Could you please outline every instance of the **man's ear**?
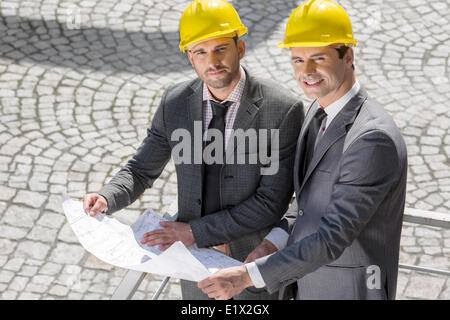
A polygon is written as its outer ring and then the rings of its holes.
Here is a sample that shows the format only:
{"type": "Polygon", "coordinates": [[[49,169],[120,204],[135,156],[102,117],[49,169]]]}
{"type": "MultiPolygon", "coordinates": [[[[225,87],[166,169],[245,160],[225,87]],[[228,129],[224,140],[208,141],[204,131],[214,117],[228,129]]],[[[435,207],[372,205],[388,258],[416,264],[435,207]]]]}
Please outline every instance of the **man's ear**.
{"type": "Polygon", "coordinates": [[[191,50],[188,49],[187,52],[187,56],[192,66],[194,67],[194,65],[192,55],[191,50]]]}
{"type": "Polygon", "coordinates": [[[352,47],[349,47],[344,57],[344,62],[345,60],[346,64],[351,65],[349,66],[353,65],[354,61],[354,52],[352,47]]]}
{"type": "Polygon", "coordinates": [[[237,47],[238,51],[239,59],[242,59],[244,57],[246,49],[246,44],[244,40],[239,40],[237,43],[237,47]]]}

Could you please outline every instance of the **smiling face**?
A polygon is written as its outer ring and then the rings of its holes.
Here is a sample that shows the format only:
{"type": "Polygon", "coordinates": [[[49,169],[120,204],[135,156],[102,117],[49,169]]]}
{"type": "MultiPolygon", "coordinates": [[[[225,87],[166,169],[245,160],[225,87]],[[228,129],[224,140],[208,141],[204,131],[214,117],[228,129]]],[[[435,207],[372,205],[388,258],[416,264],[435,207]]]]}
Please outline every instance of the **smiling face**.
{"type": "Polygon", "coordinates": [[[206,84],[211,91],[216,92],[230,93],[240,78],[240,59],[244,56],[245,50],[245,41],[235,42],[234,38],[218,38],[204,41],[193,46],[188,52],[188,57],[191,63],[198,75],[206,84]]]}
{"type": "Polygon", "coordinates": [[[295,47],[291,48],[291,57],[294,67],[295,76],[302,89],[307,96],[312,99],[318,99],[319,104],[325,107],[337,100],[350,90],[355,81],[352,65],[354,56],[351,47],[341,60],[335,46],[328,46],[326,47],[295,47]]]}

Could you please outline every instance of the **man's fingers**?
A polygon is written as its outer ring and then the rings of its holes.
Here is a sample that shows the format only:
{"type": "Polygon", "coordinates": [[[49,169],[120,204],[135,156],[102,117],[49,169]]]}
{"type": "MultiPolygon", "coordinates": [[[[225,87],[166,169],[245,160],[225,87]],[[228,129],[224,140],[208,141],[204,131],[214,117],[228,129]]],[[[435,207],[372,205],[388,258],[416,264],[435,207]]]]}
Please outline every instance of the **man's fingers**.
{"type": "Polygon", "coordinates": [[[160,226],[165,227],[170,227],[174,226],[175,222],[166,221],[163,221],[159,222],[160,226]]]}
{"type": "Polygon", "coordinates": [[[90,194],[88,194],[84,195],[82,200],[83,204],[83,209],[85,212],[90,214],[91,216],[95,216],[99,213],[105,213],[107,210],[107,203],[106,199],[102,196],[98,194],[94,193],[90,194]]]}
{"type": "Polygon", "coordinates": [[[218,295],[218,289],[215,283],[211,283],[210,281],[208,282],[206,282],[198,283],[198,287],[206,294],[211,298],[213,298],[218,295]]]}
{"type": "Polygon", "coordinates": [[[157,230],[159,231],[155,231],[149,232],[143,235],[142,240],[142,241],[146,241],[146,242],[164,238],[168,239],[172,238],[170,236],[170,234],[163,230],[157,230]]]}
{"type": "Polygon", "coordinates": [[[90,211],[89,210],[92,205],[94,201],[93,202],[93,197],[89,195],[85,195],[83,198],[83,208],[86,213],[90,211]]]}
{"type": "Polygon", "coordinates": [[[248,255],[248,256],[244,262],[244,264],[248,263],[253,262],[260,257],[264,255],[259,252],[255,252],[256,250],[252,252],[248,255]]]}
{"type": "Polygon", "coordinates": [[[150,246],[157,245],[163,245],[168,244],[174,242],[171,238],[167,237],[157,237],[159,238],[146,239],[148,238],[143,238],[141,241],[142,244],[146,244],[150,246]]]}
{"type": "Polygon", "coordinates": [[[256,259],[255,255],[252,253],[251,252],[244,262],[244,264],[252,262],[254,262],[256,259]]]}
{"type": "Polygon", "coordinates": [[[155,237],[163,236],[169,233],[164,229],[161,230],[156,230],[149,232],[146,233],[142,236],[146,238],[155,237]]]}
{"type": "Polygon", "coordinates": [[[225,282],[221,281],[217,279],[206,278],[198,283],[198,287],[206,294],[207,294],[209,298],[213,298],[217,300],[227,300],[231,298],[230,293],[227,292],[227,288],[229,287],[229,284],[225,282]]]}
{"type": "Polygon", "coordinates": [[[199,281],[198,284],[197,284],[200,289],[202,289],[212,285],[214,283],[209,279],[211,278],[206,278],[206,279],[199,281]]]}
{"type": "Polygon", "coordinates": [[[163,251],[164,251],[170,247],[173,243],[172,241],[171,243],[164,245],[159,246],[158,249],[158,250],[163,251]]]}
{"type": "Polygon", "coordinates": [[[266,239],[250,253],[244,262],[244,264],[247,263],[253,262],[257,259],[268,255],[277,251],[278,250],[273,243],[272,243],[266,239]]]}
{"type": "Polygon", "coordinates": [[[223,287],[222,288],[219,284],[216,284],[212,285],[202,289],[203,292],[208,295],[209,298],[213,298],[217,300],[227,300],[231,298],[231,296],[227,293],[225,291],[223,287]]]}
{"type": "Polygon", "coordinates": [[[90,210],[90,215],[93,216],[97,215],[98,213],[102,213],[106,211],[106,207],[102,202],[97,200],[90,210]]]}

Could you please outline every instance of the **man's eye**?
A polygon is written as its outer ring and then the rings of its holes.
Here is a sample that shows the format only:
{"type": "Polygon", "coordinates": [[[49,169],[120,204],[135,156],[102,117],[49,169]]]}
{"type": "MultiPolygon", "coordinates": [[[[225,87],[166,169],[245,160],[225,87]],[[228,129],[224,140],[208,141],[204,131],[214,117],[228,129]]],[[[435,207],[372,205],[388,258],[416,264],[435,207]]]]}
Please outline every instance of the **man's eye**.
{"type": "Polygon", "coordinates": [[[292,61],[295,63],[293,64],[299,64],[303,62],[304,61],[300,59],[296,59],[292,61]]]}

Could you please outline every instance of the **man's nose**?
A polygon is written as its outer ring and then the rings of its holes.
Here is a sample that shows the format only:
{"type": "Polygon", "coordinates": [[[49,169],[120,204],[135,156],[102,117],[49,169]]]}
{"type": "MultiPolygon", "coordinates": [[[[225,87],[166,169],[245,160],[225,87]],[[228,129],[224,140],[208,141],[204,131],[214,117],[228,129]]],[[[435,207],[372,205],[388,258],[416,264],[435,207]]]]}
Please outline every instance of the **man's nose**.
{"type": "Polygon", "coordinates": [[[308,75],[313,74],[316,72],[315,63],[312,61],[306,61],[303,65],[303,69],[302,71],[304,75],[308,75]]]}
{"type": "Polygon", "coordinates": [[[207,59],[209,66],[215,68],[220,65],[220,60],[217,55],[213,52],[212,52],[208,54],[208,58],[207,59]]]}

